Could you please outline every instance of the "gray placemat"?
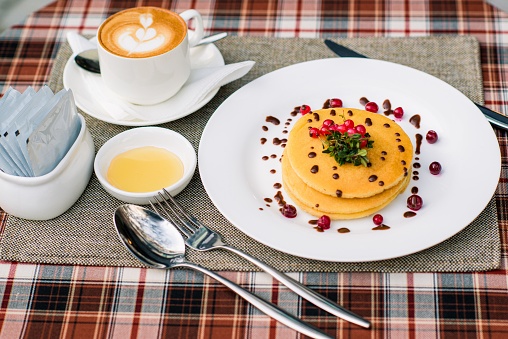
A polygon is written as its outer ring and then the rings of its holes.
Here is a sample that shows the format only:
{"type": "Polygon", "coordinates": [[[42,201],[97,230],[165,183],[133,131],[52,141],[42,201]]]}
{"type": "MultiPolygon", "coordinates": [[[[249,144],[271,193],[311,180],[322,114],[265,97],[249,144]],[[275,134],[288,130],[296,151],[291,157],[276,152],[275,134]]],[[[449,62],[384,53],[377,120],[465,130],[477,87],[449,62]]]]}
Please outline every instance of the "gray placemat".
{"type": "MultiPolygon", "coordinates": [[[[190,185],[176,198],[201,220],[220,232],[228,242],[283,271],[309,271],[322,272],[367,271],[378,272],[473,271],[494,269],[500,266],[500,242],[496,207],[494,199],[472,224],[456,235],[440,244],[421,252],[395,259],[374,262],[352,263],[334,263],[317,261],[293,256],[274,250],[251,239],[235,228],[217,211],[204,190],[197,170],[190,185]]],[[[0,259],[25,262],[111,266],[141,266],[122,245],[118,239],[112,221],[113,210],[122,203],[108,195],[93,176],[85,192],[76,204],[63,215],[50,221],[38,222],[9,217],[4,229],[0,244],[0,259]]],[[[397,62],[419,69],[443,79],[477,102],[483,102],[483,94],[478,42],[472,37],[449,36],[445,37],[403,38],[370,38],[338,39],[337,41],[371,57],[397,62]]],[[[256,78],[281,67],[308,60],[335,57],[325,46],[321,39],[241,37],[230,37],[217,43],[227,64],[250,59],[257,62],[252,71],[243,78],[221,88],[217,96],[201,109],[189,116],[161,126],[181,132],[197,148],[202,131],[208,120],[218,106],[237,89],[256,78]]],[[[204,253],[188,250],[188,259],[215,270],[257,270],[254,266],[227,252],[220,250],[204,253]]],[[[103,122],[84,114],[98,150],[109,138],[129,128],[103,122]]],[[[49,86],[56,91],[62,88],[62,72],[71,52],[68,44],[63,44],[56,57],[49,86]]]]}

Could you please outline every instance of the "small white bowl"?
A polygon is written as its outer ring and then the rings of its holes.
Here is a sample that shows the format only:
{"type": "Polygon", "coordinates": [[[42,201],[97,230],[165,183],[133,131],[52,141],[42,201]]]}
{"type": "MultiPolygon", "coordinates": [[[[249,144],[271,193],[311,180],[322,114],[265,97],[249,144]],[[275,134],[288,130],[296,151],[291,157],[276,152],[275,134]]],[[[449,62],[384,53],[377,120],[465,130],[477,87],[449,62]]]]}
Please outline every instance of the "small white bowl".
{"type": "Polygon", "coordinates": [[[92,174],[95,149],[92,137],[88,129],[84,118],[78,113],[81,123],[81,127],[78,137],[67,153],[57,166],[50,172],[44,175],[36,177],[21,177],[7,174],[0,171],[0,206],[9,214],[21,218],[35,220],[46,220],[54,218],[60,215],[70,208],[78,199],[86,188],[92,174]]]}
{"type": "Polygon", "coordinates": [[[117,135],[109,140],[101,147],[96,156],[94,166],[95,173],[100,183],[107,192],[114,197],[124,202],[141,205],[147,204],[159,191],[140,193],[128,192],[117,188],[110,184],[106,179],[109,166],[113,158],[117,155],[132,149],[147,146],[151,146],[164,148],[178,156],[183,163],[184,171],[183,177],[175,183],[164,188],[173,196],[181,192],[191,180],[196,168],[197,160],[195,150],[189,141],[179,133],[165,128],[157,127],[141,127],[128,130],[117,135]]]}

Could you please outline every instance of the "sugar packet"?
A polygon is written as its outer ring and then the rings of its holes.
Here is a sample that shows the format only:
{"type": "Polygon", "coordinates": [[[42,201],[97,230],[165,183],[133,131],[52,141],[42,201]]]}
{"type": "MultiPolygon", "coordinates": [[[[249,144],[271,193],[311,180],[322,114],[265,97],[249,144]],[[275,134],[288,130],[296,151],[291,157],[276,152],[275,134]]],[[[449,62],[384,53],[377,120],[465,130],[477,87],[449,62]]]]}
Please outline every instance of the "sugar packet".
{"type": "Polygon", "coordinates": [[[49,173],[60,161],[66,154],[76,139],[81,128],[81,122],[78,116],[72,92],[69,89],[61,98],[52,109],[51,108],[43,121],[37,126],[26,141],[28,155],[35,176],[40,176],[49,173]]]}

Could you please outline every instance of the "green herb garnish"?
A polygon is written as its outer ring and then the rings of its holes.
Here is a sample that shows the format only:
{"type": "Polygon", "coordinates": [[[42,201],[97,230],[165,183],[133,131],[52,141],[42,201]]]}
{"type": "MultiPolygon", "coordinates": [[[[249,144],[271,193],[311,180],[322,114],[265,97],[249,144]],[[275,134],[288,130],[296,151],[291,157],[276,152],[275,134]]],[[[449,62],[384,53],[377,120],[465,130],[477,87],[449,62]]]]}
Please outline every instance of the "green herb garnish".
{"type": "Polygon", "coordinates": [[[347,131],[343,133],[331,130],[329,135],[323,135],[321,139],[324,150],[322,152],[330,155],[341,165],[347,163],[351,163],[357,166],[361,165],[368,166],[370,162],[367,156],[368,152],[367,149],[372,147],[374,141],[369,140],[370,135],[366,132],[363,136],[359,133],[355,133],[350,135],[347,131]]]}

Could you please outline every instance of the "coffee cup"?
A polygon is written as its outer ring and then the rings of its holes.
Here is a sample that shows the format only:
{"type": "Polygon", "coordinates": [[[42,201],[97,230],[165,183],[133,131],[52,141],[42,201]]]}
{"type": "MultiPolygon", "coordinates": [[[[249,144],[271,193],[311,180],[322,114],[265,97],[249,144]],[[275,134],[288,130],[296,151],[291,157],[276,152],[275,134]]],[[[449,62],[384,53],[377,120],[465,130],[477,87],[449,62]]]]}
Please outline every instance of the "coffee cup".
{"type": "Polygon", "coordinates": [[[141,105],[151,105],[165,101],[177,93],[189,77],[191,69],[189,48],[194,46],[203,38],[203,25],[201,15],[195,10],[191,9],[178,14],[169,10],[155,7],[138,7],[121,11],[107,18],[99,27],[97,36],[99,59],[101,67],[101,77],[107,88],[126,101],[141,105]],[[187,24],[193,18],[195,22],[195,29],[190,37],[187,24]]]}

